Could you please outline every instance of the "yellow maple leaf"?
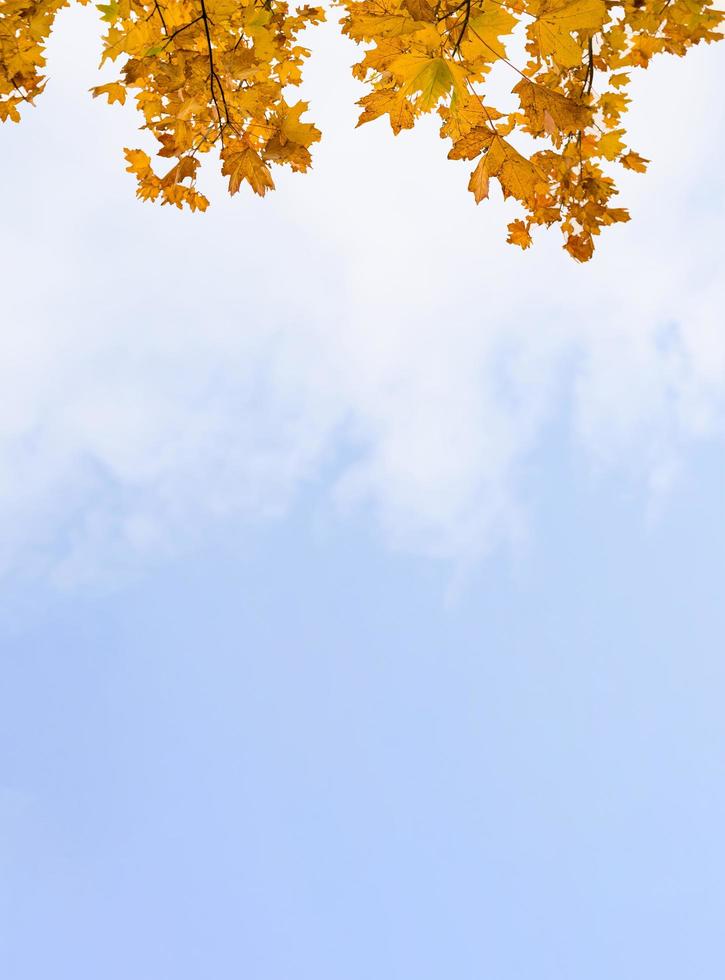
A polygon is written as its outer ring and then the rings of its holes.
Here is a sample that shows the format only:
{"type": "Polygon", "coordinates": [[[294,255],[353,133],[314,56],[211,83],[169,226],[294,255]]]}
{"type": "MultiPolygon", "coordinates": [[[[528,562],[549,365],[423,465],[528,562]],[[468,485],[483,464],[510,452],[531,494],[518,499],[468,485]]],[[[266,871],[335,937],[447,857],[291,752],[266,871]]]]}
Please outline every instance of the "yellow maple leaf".
{"type": "Polygon", "coordinates": [[[237,193],[243,181],[248,181],[254,192],[263,197],[267,190],[274,189],[274,183],[269,169],[256,151],[247,146],[238,145],[236,141],[224,148],[221,152],[221,157],[223,162],[222,173],[229,176],[229,190],[231,194],[237,193]]]}
{"type": "Polygon", "coordinates": [[[402,5],[416,21],[435,23],[437,16],[436,7],[427,0],[403,0],[402,5]]]}
{"type": "Polygon", "coordinates": [[[280,127],[280,134],[283,139],[307,147],[320,140],[321,136],[320,130],[311,123],[301,122],[300,116],[310,108],[308,102],[300,101],[289,107],[283,115],[280,127]]]}
{"type": "Polygon", "coordinates": [[[564,247],[569,254],[579,262],[584,262],[590,259],[593,253],[594,247],[591,234],[572,234],[567,237],[564,247]]]}
{"type": "Polygon", "coordinates": [[[508,224],[508,228],[509,234],[506,240],[510,243],[518,246],[525,250],[532,244],[532,238],[526,225],[519,219],[508,224]]]}
{"type": "Polygon", "coordinates": [[[358,120],[357,127],[384,114],[388,114],[393,132],[397,134],[403,129],[408,129],[413,127],[415,119],[413,108],[408,100],[396,89],[385,89],[381,91],[375,91],[363,97],[358,104],[364,108],[358,120]]]}
{"type": "Polygon", "coordinates": [[[501,186],[505,198],[511,196],[527,205],[534,207],[536,196],[536,186],[540,179],[536,169],[532,163],[503,138],[497,135],[492,142],[487,154],[488,171],[491,176],[497,177],[501,186]]]}
{"type": "Polygon", "coordinates": [[[593,32],[601,28],[608,16],[605,0],[544,0],[537,5],[537,17],[531,29],[543,57],[552,57],[555,62],[565,68],[572,68],[582,63],[582,44],[572,36],[575,32],[593,32]]]}
{"type": "Polygon", "coordinates": [[[490,146],[497,134],[494,129],[482,127],[475,127],[455,141],[453,147],[448,154],[448,159],[474,159],[490,146]]]}
{"type": "Polygon", "coordinates": [[[506,48],[500,38],[512,33],[518,23],[518,18],[501,6],[494,6],[472,16],[469,20],[461,46],[461,50],[465,58],[480,58],[485,61],[493,62],[497,60],[506,58],[506,48]]]}
{"type": "Polygon", "coordinates": [[[113,82],[94,87],[90,89],[93,96],[95,98],[101,95],[106,95],[109,104],[118,103],[125,104],[127,91],[125,86],[117,82],[113,82]]]}
{"type": "Polygon", "coordinates": [[[604,134],[599,138],[597,146],[599,154],[609,160],[614,160],[621,154],[625,147],[622,138],[624,131],[623,129],[615,129],[604,134]]]}
{"type": "Polygon", "coordinates": [[[419,94],[415,106],[422,111],[428,111],[436,106],[443,97],[448,94],[454,83],[454,78],[448,63],[441,57],[432,58],[414,54],[404,54],[394,60],[390,65],[390,71],[400,79],[406,92],[419,94]]]}
{"type": "Polygon", "coordinates": [[[646,172],[649,161],[633,151],[630,151],[619,158],[625,168],[642,173],[646,172]]]}
{"type": "Polygon", "coordinates": [[[470,177],[468,188],[473,194],[477,204],[489,196],[489,175],[487,158],[484,156],[480,160],[470,177]]]}
{"type": "Polygon", "coordinates": [[[541,85],[537,85],[526,79],[522,79],[512,90],[518,97],[532,132],[539,134],[546,130],[552,136],[552,125],[560,133],[573,133],[585,128],[592,122],[592,110],[584,104],[541,85]]]}
{"type": "Polygon", "coordinates": [[[144,151],[137,149],[127,149],[123,150],[128,163],[127,172],[142,176],[151,171],[151,161],[149,156],[144,151]]]}

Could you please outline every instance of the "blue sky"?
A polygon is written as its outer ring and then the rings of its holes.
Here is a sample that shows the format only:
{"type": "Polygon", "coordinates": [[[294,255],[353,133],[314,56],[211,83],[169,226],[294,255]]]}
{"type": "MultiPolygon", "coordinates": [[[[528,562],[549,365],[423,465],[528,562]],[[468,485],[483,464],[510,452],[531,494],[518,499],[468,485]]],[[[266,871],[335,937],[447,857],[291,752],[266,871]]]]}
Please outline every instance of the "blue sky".
{"type": "Polygon", "coordinates": [[[110,594],[79,593],[35,607],[6,637],[0,730],[3,748],[3,960],[7,977],[119,977],[440,977],[719,977],[722,967],[724,773],[722,695],[723,466],[715,455],[697,460],[703,480],[690,484],[657,530],[643,531],[638,508],[604,490],[556,480],[542,487],[538,541],[518,568],[491,562],[479,570],[463,596],[447,609],[441,600],[446,575],[418,559],[393,558],[371,542],[368,526],[347,524],[326,535],[313,530],[313,500],[278,524],[211,545],[110,594]]]}
{"type": "Polygon", "coordinates": [[[723,975],[725,740],[723,456],[724,280],[718,249],[725,207],[722,177],[722,51],[704,50],[642,78],[631,126],[633,146],[654,161],[650,173],[622,185],[635,220],[612,232],[589,267],[573,266],[552,235],[524,255],[503,245],[506,205],[475,208],[431,127],[394,141],[382,125],[354,132],[354,82],[331,83],[352,60],[349,45],[324,29],[306,92],[327,135],[310,177],[284,179],[272,199],[227,201],[212,176],[213,209],[193,218],[136,204],[119,149],[138,142],[133,115],[88,99],[98,52],[85,10],[66,18],[50,61],[53,83],[23,125],[2,131],[6,211],[0,418],[0,972],[11,980],[189,980],[245,976],[260,980],[346,980],[719,978],[723,975]],[[672,131],[671,108],[681,91],[697,94],[672,131]]]}

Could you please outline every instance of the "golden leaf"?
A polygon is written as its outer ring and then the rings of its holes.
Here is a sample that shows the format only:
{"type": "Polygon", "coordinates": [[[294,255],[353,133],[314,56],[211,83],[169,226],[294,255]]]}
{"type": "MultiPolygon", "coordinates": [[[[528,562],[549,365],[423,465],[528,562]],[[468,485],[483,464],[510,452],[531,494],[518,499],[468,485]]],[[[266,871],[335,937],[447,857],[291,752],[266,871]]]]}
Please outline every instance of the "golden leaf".
{"type": "Polygon", "coordinates": [[[125,103],[127,90],[123,84],[115,82],[91,88],[90,90],[94,98],[106,94],[109,104],[116,102],[123,104],[125,103]]]}
{"type": "Polygon", "coordinates": [[[582,63],[582,45],[572,36],[576,32],[593,32],[602,27],[608,15],[604,0],[544,0],[538,4],[538,16],[532,27],[532,32],[542,56],[551,58],[564,68],[572,68],[582,63]]]}
{"type": "Polygon", "coordinates": [[[508,228],[509,234],[506,240],[510,243],[518,246],[525,250],[532,244],[532,238],[526,225],[518,219],[508,224],[508,228]]]}
{"type": "Polygon", "coordinates": [[[390,71],[402,81],[406,92],[420,93],[416,103],[417,107],[423,111],[428,111],[436,106],[441,99],[449,92],[453,84],[453,76],[447,62],[442,57],[433,58],[412,54],[404,54],[390,64],[390,71]]]}
{"type": "Polygon", "coordinates": [[[620,157],[620,161],[625,168],[642,173],[646,172],[649,161],[639,155],[636,152],[630,151],[626,154],[620,157]]]}
{"type": "Polygon", "coordinates": [[[473,194],[477,204],[487,197],[489,193],[489,177],[487,157],[483,156],[480,160],[470,177],[468,188],[473,194]]]}
{"type": "Polygon", "coordinates": [[[274,189],[274,184],[269,169],[256,151],[244,145],[237,146],[235,142],[222,149],[221,156],[223,162],[222,173],[229,176],[229,190],[231,194],[238,192],[242,182],[246,180],[257,195],[264,196],[267,190],[274,189]]]}

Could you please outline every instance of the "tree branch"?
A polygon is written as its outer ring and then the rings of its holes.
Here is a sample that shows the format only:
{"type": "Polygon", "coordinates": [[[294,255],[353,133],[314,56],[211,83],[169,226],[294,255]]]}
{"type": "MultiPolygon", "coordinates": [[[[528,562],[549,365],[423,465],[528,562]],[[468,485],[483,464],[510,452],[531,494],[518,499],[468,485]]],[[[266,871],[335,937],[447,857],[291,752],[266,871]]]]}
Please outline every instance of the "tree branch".
{"type": "Polygon", "coordinates": [[[217,113],[221,133],[225,125],[230,124],[229,112],[222,83],[216,71],[213,55],[213,48],[209,25],[210,23],[204,0],[200,0],[202,13],[199,18],[203,20],[207,44],[210,70],[210,79],[211,97],[217,113]],[[215,82],[218,87],[224,109],[224,121],[222,121],[222,116],[215,90],[215,82]]]}

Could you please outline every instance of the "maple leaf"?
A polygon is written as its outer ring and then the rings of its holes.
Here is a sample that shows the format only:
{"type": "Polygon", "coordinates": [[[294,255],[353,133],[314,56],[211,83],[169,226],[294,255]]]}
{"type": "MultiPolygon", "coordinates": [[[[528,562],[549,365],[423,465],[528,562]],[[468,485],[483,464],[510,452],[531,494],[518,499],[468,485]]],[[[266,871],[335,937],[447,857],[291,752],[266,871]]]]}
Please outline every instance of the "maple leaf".
{"type": "Polygon", "coordinates": [[[540,0],[535,4],[530,4],[530,12],[537,14],[531,30],[541,56],[545,58],[550,57],[559,65],[565,68],[575,67],[582,62],[582,46],[573,35],[576,32],[588,31],[593,32],[602,27],[608,15],[605,0],[540,0]]]}
{"type": "Polygon", "coordinates": [[[222,173],[229,176],[229,190],[231,194],[238,192],[243,181],[247,181],[258,196],[263,196],[270,189],[274,189],[274,184],[269,169],[256,151],[244,145],[239,145],[235,142],[230,144],[221,151],[221,157],[223,162],[222,173]]]}
{"type": "Polygon", "coordinates": [[[535,167],[530,160],[517,151],[513,146],[501,137],[495,137],[487,153],[488,172],[492,176],[496,176],[500,183],[505,197],[511,196],[523,203],[531,206],[535,205],[536,185],[541,179],[535,167]]]}
{"type": "Polygon", "coordinates": [[[519,98],[530,131],[536,135],[546,131],[555,136],[558,133],[574,133],[587,127],[592,121],[592,112],[591,108],[564,95],[541,85],[536,84],[523,78],[512,90],[519,98]]]}
{"type": "Polygon", "coordinates": [[[430,3],[429,0],[403,0],[402,6],[411,16],[414,20],[418,21],[434,23],[437,17],[435,5],[430,3]]]}
{"type": "Polygon", "coordinates": [[[448,154],[448,159],[473,159],[490,147],[497,134],[495,130],[483,127],[475,127],[455,141],[454,145],[448,154]]]}
{"type": "Polygon", "coordinates": [[[422,111],[428,111],[436,106],[440,100],[448,93],[454,82],[450,67],[444,59],[439,57],[432,58],[415,54],[403,54],[391,63],[389,69],[403,84],[403,92],[412,94],[419,93],[415,106],[422,111]]]}
{"type": "Polygon", "coordinates": [[[642,173],[646,172],[648,161],[635,152],[631,151],[621,157],[620,161],[625,168],[642,173]]]}
{"type": "Polygon", "coordinates": [[[565,243],[564,247],[571,256],[581,262],[587,261],[593,256],[594,246],[591,234],[583,233],[569,235],[565,243]]]}
{"type": "Polygon", "coordinates": [[[357,127],[384,114],[388,114],[391,127],[396,134],[403,129],[413,128],[415,117],[412,105],[399,91],[388,89],[372,92],[364,97],[357,103],[364,108],[357,122],[357,127]]]}
{"type": "Polygon", "coordinates": [[[525,250],[532,244],[532,238],[526,225],[522,220],[518,219],[508,224],[508,229],[509,233],[507,241],[520,247],[525,250]]]}
{"type": "Polygon", "coordinates": [[[309,107],[308,102],[300,101],[285,110],[281,117],[280,133],[284,142],[290,142],[307,147],[320,140],[322,133],[311,123],[301,122],[300,117],[309,107]]]}
{"type": "Polygon", "coordinates": [[[597,146],[598,152],[608,160],[614,160],[621,154],[625,147],[622,138],[624,134],[624,129],[616,129],[606,133],[599,138],[597,146]]]}
{"type": "Polygon", "coordinates": [[[472,173],[469,181],[468,188],[473,194],[477,204],[489,196],[489,179],[488,162],[486,157],[482,157],[472,173]]]}
{"type": "Polygon", "coordinates": [[[143,177],[151,172],[151,159],[144,151],[136,149],[125,149],[124,154],[128,163],[127,172],[134,174],[139,177],[143,177]]]}
{"type": "Polygon", "coordinates": [[[459,46],[463,55],[467,59],[479,58],[484,61],[491,62],[506,58],[506,48],[501,38],[512,33],[519,22],[517,17],[501,6],[491,6],[471,16],[459,46]]]}
{"type": "Polygon", "coordinates": [[[96,97],[106,94],[109,105],[117,102],[124,104],[126,100],[127,91],[126,87],[122,84],[116,82],[90,88],[90,90],[93,96],[96,97]]]}

